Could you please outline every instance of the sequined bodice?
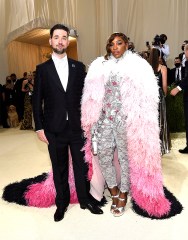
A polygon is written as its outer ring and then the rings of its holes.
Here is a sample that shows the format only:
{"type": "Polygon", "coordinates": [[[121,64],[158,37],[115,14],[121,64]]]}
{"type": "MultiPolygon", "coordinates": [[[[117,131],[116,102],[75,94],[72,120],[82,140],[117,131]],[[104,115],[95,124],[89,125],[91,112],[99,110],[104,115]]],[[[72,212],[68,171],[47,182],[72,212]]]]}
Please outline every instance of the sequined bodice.
{"type": "Polygon", "coordinates": [[[105,86],[105,95],[104,99],[103,110],[102,112],[108,120],[113,121],[117,118],[120,120],[120,118],[121,118],[119,113],[122,105],[121,101],[121,97],[120,88],[121,77],[118,76],[118,74],[114,75],[115,74],[111,74],[109,79],[105,86]]]}

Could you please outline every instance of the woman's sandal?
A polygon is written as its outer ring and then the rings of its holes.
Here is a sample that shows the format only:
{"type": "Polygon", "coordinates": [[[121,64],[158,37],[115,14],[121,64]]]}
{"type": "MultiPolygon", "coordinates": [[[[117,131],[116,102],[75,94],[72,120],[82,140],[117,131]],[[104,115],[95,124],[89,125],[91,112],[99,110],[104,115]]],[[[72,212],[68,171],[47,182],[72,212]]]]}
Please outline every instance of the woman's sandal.
{"type": "Polygon", "coordinates": [[[125,206],[120,207],[116,207],[113,211],[113,215],[114,217],[118,217],[123,215],[125,211],[125,207],[127,202],[127,197],[125,198],[120,198],[119,196],[118,200],[121,201],[125,201],[125,206]],[[117,211],[119,212],[116,212],[117,211]]]}
{"type": "MultiPolygon", "coordinates": [[[[110,210],[111,213],[113,213],[113,212],[116,208],[116,204],[112,204],[110,210]]],[[[114,199],[118,199],[119,198],[119,194],[115,195],[114,196],[112,195],[111,194],[112,200],[114,199]]]]}

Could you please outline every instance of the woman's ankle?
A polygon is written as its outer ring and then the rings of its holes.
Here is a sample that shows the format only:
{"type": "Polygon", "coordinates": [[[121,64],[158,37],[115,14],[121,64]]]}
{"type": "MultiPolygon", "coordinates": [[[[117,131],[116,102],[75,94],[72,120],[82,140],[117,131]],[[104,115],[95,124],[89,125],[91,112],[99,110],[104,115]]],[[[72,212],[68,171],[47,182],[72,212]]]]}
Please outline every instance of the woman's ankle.
{"type": "Polygon", "coordinates": [[[118,201],[119,193],[119,188],[116,186],[112,188],[109,188],[110,193],[112,198],[112,205],[117,205],[118,201]]]}
{"type": "Polygon", "coordinates": [[[116,186],[112,187],[114,188],[109,188],[109,189],[111,196],[114,196],[119,195],[119,188],[116,186]]]}
{"type": "Polygon", "coordinates": [[[128,192],[121,192],[120,190],[118,199],[117,203],[117,207],[125,207],[127,202],[128,194],[128,192]]]}

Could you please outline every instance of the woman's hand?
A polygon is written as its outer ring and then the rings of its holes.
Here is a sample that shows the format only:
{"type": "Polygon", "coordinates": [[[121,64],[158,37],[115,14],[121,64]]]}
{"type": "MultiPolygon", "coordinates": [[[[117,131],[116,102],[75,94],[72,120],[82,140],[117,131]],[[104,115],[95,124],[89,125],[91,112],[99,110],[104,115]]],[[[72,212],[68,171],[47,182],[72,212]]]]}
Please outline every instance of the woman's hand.
{"type": "Polygon", "coordinates": [[[27,92],[29,91],[25,89],[26,84],[28,83],[28,79],[27,79],[23,81],[22,86],[22,90],[23,92],[27,92]]]}

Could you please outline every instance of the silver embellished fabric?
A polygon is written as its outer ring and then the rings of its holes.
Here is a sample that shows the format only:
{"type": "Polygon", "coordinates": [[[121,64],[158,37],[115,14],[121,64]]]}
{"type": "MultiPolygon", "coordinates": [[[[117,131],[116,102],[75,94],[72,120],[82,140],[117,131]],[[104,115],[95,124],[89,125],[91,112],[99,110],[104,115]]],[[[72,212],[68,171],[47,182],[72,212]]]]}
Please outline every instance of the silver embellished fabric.
{"type": "Polygon", "coordinates": [[[161,149],[161,155],[165,154],[170,152],[171,144],[170,134],[169,132],[167,119],[166,110],[166,102],[164,93],[162,87],[162,76],[161,69],[159,72],[155,74],[157,78],[159,89],[160,102],[159,103],[159,123],[160,131],[161,149]]]}
{"type": "Polygon", "coordinates": [[[98,152],[98,157],[102,172],[109,188],[112,188],[117,185],[116,174],[115,168],[113,165],[113,158],[115,147],[118,151],[118,159],[120,164],[121,172],[121,181],[120,188],[121,192],[129,192],[129,171],[127,151],[127,144],[125,139],[126,134],[125,129],[126,129],[125,122],[125,117],[121,113],[121,100],[120,87],[119,85],[122,78],[117,75],[111,74],[109,80],[105,86],[105,95],[104,99],[102,112],[97,125],[98,152]]]}
{"type": "Polygon", "coordinates": [[[166,102],[164,94],[162,90],[162,88],[159,88],[160,99],[159,106],[159,121],[160,131],[161,149],[161,155],[166,154],[170,152],[171,145],[171,141],[169,132],[167,123],[166,108],[166,102]]]}

